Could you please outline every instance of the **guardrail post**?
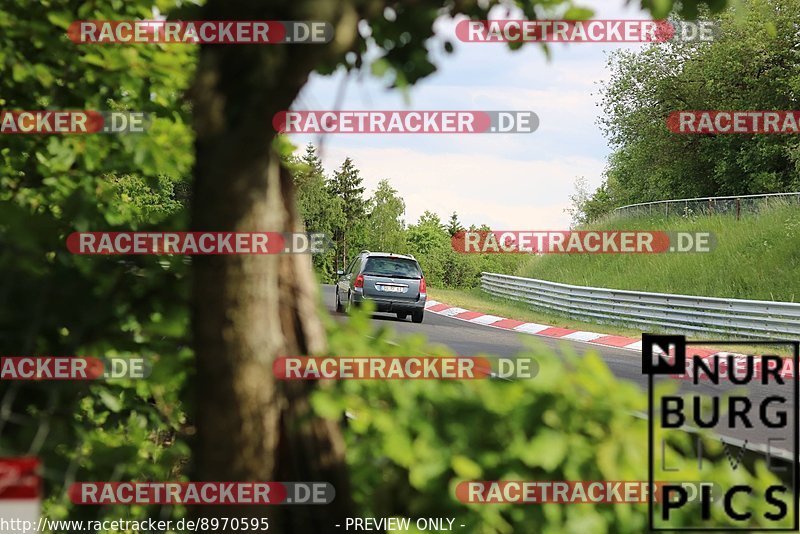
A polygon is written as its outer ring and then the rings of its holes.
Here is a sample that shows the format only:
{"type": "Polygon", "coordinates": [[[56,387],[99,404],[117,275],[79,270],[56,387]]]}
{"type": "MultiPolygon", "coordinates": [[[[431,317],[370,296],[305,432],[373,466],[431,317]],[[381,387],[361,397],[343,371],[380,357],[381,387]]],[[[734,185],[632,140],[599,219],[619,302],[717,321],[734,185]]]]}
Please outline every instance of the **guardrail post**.
{"type": "Polygon", "coordinates": [[[736,210],[736,221],[740,220],[741,205],[740,201],[741,199],[737,197],[735,202],[736,210]]]}

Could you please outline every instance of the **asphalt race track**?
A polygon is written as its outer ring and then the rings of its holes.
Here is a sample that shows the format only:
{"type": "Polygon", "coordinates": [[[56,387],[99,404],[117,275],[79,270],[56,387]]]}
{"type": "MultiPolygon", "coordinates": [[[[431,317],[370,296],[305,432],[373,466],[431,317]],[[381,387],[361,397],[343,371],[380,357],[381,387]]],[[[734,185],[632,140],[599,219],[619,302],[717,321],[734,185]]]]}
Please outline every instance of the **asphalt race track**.
{"type": "MultiPolygon", "coordinates": [[[[523,339],[531,335],[497,328],[476,324],[426,311],[423,324],[414,324],[408,319],[401,321],[392,314],[373,314],[373,320],[396,331],[397,335],[423,333],[431,342],[445,345],[460,355],[467,356],[486,354],[501,356],[513,356],[523,350],[523,339]]],[[[603,346],[577,341],[536,336],[539,342],[559,353],[566,348],[580,355],[590,351],[599,353],[614,375],[620,379],[634,382],[645,392],[647,387],[647,377],[641,373],[641,353],[629,350],[603,346]]],[[[791,426],[785,431],[765,428],[758,419],[757,408],[761,400],[776,392],[776,385],[763,385],[759,383],[747,386],[749,397],[753,404],[754,426],[750,429],[739,428],[727,431],[721,436],[735,446],[740,446],[745,439],[749,448],[755,447],[763,449],[767,446],[765,435],[774,438],[779,434],[786,442],[772,442],[770,447],[774,455],[791,455],[793,434],[791,426]]],[[[322,296],[329,312],[338,320],[347,320],[346,314],[337,314],[334,309],[335,296],[333,285],[323,285],[322,296]]],[[[698,388],[703,395],[715,395],[734,387],[741,388],[721,380],[718,386],[707,382],[698,388]]],[[[789,421],[798,421],[791,406],[787,406],[789,421]]],[[[791,400],[791,381],[787,381],[783,391],[791,400]]]]}

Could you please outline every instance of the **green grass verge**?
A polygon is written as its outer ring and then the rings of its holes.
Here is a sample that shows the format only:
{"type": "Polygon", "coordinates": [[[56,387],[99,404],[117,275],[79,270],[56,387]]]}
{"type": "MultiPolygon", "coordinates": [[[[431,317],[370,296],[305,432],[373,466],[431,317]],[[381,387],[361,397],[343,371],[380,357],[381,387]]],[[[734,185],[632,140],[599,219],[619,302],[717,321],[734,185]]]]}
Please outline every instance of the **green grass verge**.
{"type": "MultiPolygon", "coordinates": [[[[674,217],[622,218],[588,226],[587,230],[646,230],[676,232],[712,232],[717,244],[712,252],[705,253],[619,254],[573,254],[534,256],[524,263],[516,275],[576,285],[717,297],[800,302],[800,216],[796,205],[777,205],[758,214],[745,215],[738,221],[732,216],[722,215],[691,218],[674,217]]],[[[637,337],[641,337],[641,330],[609,324],[586,322],[532,309],[526,304],[489,295],[478,288],[457,290],[431,288],[429,293],[433,299],[458,307],[528,322],[533,322],[574,329],[637,337]]],[[[760,353],[775,352],[773,347],[756,347],[760,353]]],[[[737,352],[737,347],[721,345],[715,348],[737,352]]],[[[778,354],[789,355],[789,351],[779,350],[778,354]]],[[[703,337],[695,334],[689,336],[696,339],[703,337]]]]}
{"type": "Polygon", "coordinates": [[[557,254],[531,257],[516,274],[522,276],[576,285],[717,297],[800,302],[800,217],[797,206],[781,205],[755,215],[745,215],[738,221],[732,216],[722,215],[691,218],[674,217],[666,219],[662,217],[617,219],[584,228],[590,230],[635,230],[711,232],[715,235],[717,244],[711,253],[616,254],[557,254]]]}

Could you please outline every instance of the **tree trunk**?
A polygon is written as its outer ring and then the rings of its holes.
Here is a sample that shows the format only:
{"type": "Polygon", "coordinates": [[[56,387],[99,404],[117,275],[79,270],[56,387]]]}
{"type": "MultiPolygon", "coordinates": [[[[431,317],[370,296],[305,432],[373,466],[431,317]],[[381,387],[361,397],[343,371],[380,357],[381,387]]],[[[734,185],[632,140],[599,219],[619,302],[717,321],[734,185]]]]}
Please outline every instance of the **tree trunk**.
{"type": "MultiPolygon", "coordinates": [[[[308,416],[310,383],[280,383],[273,378],[272,363],[277,356],[311,354],[325,349],[325,333],[317,315],[318,293],[309,255],[196,256],[193,262],[192,323],[197,366],[193,479],[215,481],[328,481],[337,489],[334,504],[305,510],[298,506],[195,507],[195,517],[269,517],[271,530],[279,532],[329,532],[337,529],[333,525],[352,513],[341,434],[336,424],[308,416]]],[[[340,51],[342,43],[325,45],[206,45],[201,48],[197,77],[191,92],[197,138],[191,228],[196,231],[300,231],[294,204],[292,180],[271,147],[275,134],[271,121],[276,112],[288,109],[316,65],[340,51]]],[[[230,20],[330,20],[338,30],[342,19],[352,19],[352,28],[343,28],[355,37],[355,14],[321,13],[317,2],[313,13],[300,12],[306,1],[287,2],[280,13],[266,12],[262,1],[211,0],[204,8],[203,19],[230,20]]],[[[346,12],[348,4],[331,3],[329,9],[346,12]]]]}

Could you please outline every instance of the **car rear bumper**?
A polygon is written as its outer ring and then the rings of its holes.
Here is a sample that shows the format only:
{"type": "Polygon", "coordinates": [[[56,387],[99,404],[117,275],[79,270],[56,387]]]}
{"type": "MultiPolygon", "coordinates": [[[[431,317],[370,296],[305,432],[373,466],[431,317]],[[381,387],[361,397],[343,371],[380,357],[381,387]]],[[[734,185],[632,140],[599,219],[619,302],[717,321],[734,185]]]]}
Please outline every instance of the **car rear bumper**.
{"type": "Polygon", "coordinates": [[[422,296],[417,300],[413,301],[407,300],[396,300],[370,297],[366,297],[358,293],[353,293],[353,302],[358,305],[366,301],[373,303],[377,312],[406,312],[410,313],[416,310],[424,310],[426,301],[426,295],[422,296]]]}

